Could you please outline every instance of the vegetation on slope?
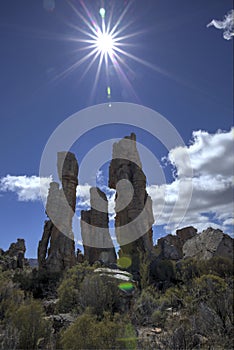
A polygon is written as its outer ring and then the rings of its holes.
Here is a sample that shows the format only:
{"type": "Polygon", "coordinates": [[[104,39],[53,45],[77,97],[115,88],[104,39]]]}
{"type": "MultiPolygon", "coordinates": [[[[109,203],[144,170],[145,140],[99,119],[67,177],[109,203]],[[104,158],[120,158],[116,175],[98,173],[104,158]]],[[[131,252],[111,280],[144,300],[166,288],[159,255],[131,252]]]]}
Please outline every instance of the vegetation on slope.
{"type": "Polygon", "coordinates": [[[176,263],[166,260],[159,261],[156,267],[145,260],[141,265],[142,284],[132,284],[132,289],[123,291],[120,287],[118,279],[108,277],[95,271],[98,266],[90,266],[86,263],[79,264],[65,272],[63,276],[40,276],[36,270],[29,269],[12,271],[0,271],[0,349],[171,349],[175,350],[210,349],[231,349],[233,344],[233,291],[232,280],[233,272],[232,261],[217,257],[204,262],[193,259],[182,260],[176,263]]]}

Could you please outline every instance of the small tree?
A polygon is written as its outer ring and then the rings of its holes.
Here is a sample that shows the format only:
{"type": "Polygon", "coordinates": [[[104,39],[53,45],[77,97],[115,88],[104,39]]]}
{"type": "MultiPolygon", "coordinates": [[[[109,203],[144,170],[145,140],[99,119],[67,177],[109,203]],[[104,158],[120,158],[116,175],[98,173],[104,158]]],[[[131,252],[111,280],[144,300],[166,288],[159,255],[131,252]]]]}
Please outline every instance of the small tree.
{"type": "Polygon", "coordinates": [[[87,307],[91,308],[94,313],[100,317],[102,317],[104,312],[107,311],[113,313],[118,310],[119,298],[119,291],[118,284],[115,279],[113,279],[107,276],[101,276],[98,274],[94,274],[94,275],[86,277],[83,282],[81,287],[80,294],[80,303],[84,311],[87,307]]]}
{"type": "Polygon", "coordinates": [[[82,283],[86,276],[92,276],[94,269],[94,267],[89,266],[87,262],[82,263],[84,264],[79,264],[66,271],[66,273],[57,290],[59,300],[57,308],[59,312],[69,312],[74,310],[79,311],[79,294],[82,283]]]}
{"type": "Polygon", "coordinates": [[[147,254],[140,251],[139,250],[140,258],[140,285],[142,289],[146,288],[149,286],[150,274],[150,260],[147,254]]]}
{"type": "Polygon", "coordinates": [[[18,288],[16,284],[12,282],[11,278],[5,273],[0,272],[0,320],[2,320],[15,310],[20,306],[24,298],[24,293],[18,288]]]}
{"type": "Polygon", "coordinates": [[[226,333],[229,326],[232,322],[232,318],[231,314],[234,314],[230,310],[232,309],[233,303],[233,296],[226,282],[221,278],[217,276],[211,275],[203,275],[202,277],[195,279],[194,284],[194,292],[196,296],[198,304],[202,303],[207,305],[216,315],[220,319],[222,326],[223,332],[226,333]]]}
{"type": "Polygon", "coordinates": [[[153,313],[159,306],[159,296],[157,292],[155,291],[153,287],[149,287],[146,289],[144,289],[133,305],[132,316],[132,320],[134,324],[142,325],[146,325],[151,323],[151,317],[153,313]]]}
{"type": "Polygon", "coordinates": [[[44,315],[43,309],[39,301],[30,300],[27,304],[20,306],[18,310],[12,315],[12,323],[19,333],[19,349],[38,349],[38,342],[42,339],[48,339],[50,330],[49,322],[45,320],[44,315]]]}

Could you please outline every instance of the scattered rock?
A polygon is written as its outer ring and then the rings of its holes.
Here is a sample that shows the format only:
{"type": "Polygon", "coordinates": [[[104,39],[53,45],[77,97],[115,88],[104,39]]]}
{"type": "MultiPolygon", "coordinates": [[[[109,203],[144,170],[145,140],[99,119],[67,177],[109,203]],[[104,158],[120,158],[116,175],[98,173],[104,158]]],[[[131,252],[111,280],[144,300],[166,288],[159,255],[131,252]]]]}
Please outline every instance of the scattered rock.
{"type": "Polygon", "coordinates": [[[155,334],[160,334],[162,332],[162,328],[156,327],[153,329],[152,328],[152,332],[157,333],[155,334]]]}
{"type": "Polygon", "coordinates": [[[62,314],[52,315],[48,316],[47,319],[49,319],[52,323],[52,328],[54,329],[54,333],[58,333],[61,329],[64,329],[70,326],[70,324],[74,322],[76,318],[69,313],[63,313],[65,314],[60,313],[62,314]]]}
{"type": "Polygon", "coordinates": [[[53,299],[49,300],[44,300],[42,303],[45,310],[46,315],[53,315],[55,314],[56,306],[59,300],[60,299],[53,299]]]}
{"type": "Polygon", "coordinates": [[[162,342],[162,337],[161,339],[162,334],[162,332],[165,337],[167,336],[165,331],[160,328],[143,327],[139,327],[137,330],[138,336],[137,341],[139,350],[140,349],[165,349],[165,347],[162,342]]]}

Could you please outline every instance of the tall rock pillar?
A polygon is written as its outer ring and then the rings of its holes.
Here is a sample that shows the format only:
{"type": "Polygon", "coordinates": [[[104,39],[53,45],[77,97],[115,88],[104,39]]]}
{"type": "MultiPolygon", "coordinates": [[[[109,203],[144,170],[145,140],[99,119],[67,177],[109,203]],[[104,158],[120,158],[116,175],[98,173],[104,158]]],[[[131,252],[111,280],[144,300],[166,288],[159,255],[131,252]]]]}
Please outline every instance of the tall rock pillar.
{"type": "Polygon", "coordinates": [[[93,187],[90,190],[90,201],[91,209],[86,211],[81,211],[81,232],[84,248],[84,256],[87,261],[91,264],[97,261],[101,261],[107,265],[116,262],[116,254],[108,228],[109,224],[108,211],[108,203],[106,195],[99,188],[93,187]]]}
{"type": "Polygon", "coordinates": [[[76,204],[76,188],[78,184],[77,175],[78,177],[78,164],[74,154],[70,152],[58,152],[57,159],[57,166],[58,174],[62,185],[60,189],[58,182],[52,182],[50,185],[49,191],[47,199],[46,213],[50,220],[45,221],[45,222],[43,235],[38,247],[38,259],[39,269],[45,269],[51,272],[59,272],[74,265],[75,263],[75,251],[74,236],[72,230],[72,220],[75,212],[76,204]]]}
{"type": "Polygon", "coordinates": [[[136,144],[136,136],[133,132],[131,135],[126,137],[113,145],[112,160],[109,169],[109,187],[117,190],[115,207],[116,215],[115,220],[116,234],[120,249],[119,255],[130,257],[132,264],[129,270],[136,273],[139,271],[140,258],[141,254],[148,252],[152,249],[153,245],[152,238],[152,227],[154,220],[152,210],[152,201],[146,191],[146,178],[142,166],[136,144]]]}

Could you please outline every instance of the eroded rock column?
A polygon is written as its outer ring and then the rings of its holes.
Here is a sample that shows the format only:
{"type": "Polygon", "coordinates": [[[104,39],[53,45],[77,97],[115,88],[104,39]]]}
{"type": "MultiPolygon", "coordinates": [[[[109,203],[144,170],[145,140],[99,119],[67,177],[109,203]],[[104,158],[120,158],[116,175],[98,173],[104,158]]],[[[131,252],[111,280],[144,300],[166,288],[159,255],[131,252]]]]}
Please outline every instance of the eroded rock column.
{"type": "Polygon", "coordinates": [[[93,187],[90,190],[90,201],[91,209],[86,211],[81,211],[81,232],[84,248],[84,256],[87,261],[91,264],[97,261],[100,261],[107,265],[116,262],[116,254],[108,228],[109,224],[108,211],[108,203],[106,195],[99,188],[93,187]]]}
{"type": "Polygon", "coordinates": [[[78,177],[78,165],[74,154],[70,152],[58,152],[57,163],[58,174],[62,185],[60,189],[58,182],[51,182],[47,200],[46,213],[50,220],[45,221],[45,222],[43,235],[38,248],[38,259],[39,269],[45,269],[51,272],[59,272],[74,265],[76,260],[75,255],[75,250],[74,237],[72,229],[72,220],[75,212],[76,202],[76,188],[78,184],[77,175],[78,177]]]}
{"type": "Polygon", "coordinates": [[[127,256],[131,258],[132,264],[130,269],[133,273],[139,271],[140,258],[141,253],[150,252],[153,246],[152,237],[152,227],[154,220],[152,210],[152,201],[146,191],[146,178],[143,170],[136,144],[136,135],[132,133],[131,135],[126,137],[113,145],[112,159],[109,170],[109,187],[117,190],[116,199],[116,214],[115,223],[117,240],[121,248],[119,254],[120,256],[127,256]]]}

